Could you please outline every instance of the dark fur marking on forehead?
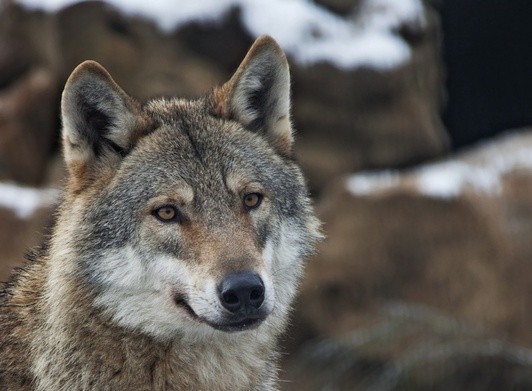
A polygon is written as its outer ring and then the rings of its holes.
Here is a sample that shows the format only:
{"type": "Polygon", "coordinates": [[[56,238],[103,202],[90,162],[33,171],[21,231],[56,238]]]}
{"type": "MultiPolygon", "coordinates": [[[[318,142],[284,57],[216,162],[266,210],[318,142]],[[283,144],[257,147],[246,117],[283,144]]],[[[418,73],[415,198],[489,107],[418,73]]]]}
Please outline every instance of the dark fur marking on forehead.
{"type": "Polygon", "coordinates": [[[196,132],[198,126],[204,127],[205,112],[210,113],[210,107],[212,104],[209,93],[202,97],[191,100],[180,99],[176,100],[160,98],[149,102],[143,108],[153,120],[160,126],[168,127],[173,129],[187,138],[194,156],[200,163],[204,164],[207,151],[206,152],[199,141],[202,137],[197,137],[196,132]]]}
{"type": "Polygon", "coordinates": [[[186,121],[182,121],[181,123],[181,127],[183,131],[183,132],[187,137],[191,145],[194,152],[195,157],[203,164],[203,155],[201,154],[200,149],[198,145],[192,136],[190,130],[190,126],[188,122],[186,121]]]}

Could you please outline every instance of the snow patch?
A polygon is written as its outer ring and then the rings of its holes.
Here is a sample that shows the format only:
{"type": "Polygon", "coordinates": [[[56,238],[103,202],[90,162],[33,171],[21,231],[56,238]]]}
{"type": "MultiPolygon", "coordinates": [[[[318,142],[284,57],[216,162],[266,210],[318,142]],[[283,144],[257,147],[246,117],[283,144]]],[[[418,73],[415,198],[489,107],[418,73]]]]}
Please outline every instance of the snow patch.
{"type": "Polygon", "coordinates": [[[532,133],[523,137],[523,134],[510,134],[493,141],[483,144],[455,160],[449,160],[422,166],[409,171],[398,171],[364,172],[358,173],[348,178],[346,182],[347,189],[355,196],[360,196],[377,194],[390,190],[410,188],[425,196],[444,199],[450,199],[460,196],[466,190],[494,196],[500,195],[503,189],[502,177],[512,171],[522,169],[532,171],[532,133]]]}
{"type": "Polygon", "coordinates": [[[458,162],[446,162],[422,168],[417,173],[417,187],[420,193],[429,197],[442,198],[453,198],[459,196],[466,187],[484,193],[497,193],[501,190],[500,175],[495,169],[477,167],[458,162]]]}
{"type": "Polygon", "coordinates": [[[42,207],[47,207],[52,205],[58,200],[59,192],[57,189],[39,189],[26,187],[22,187],[12,184],[0,183],[0,208],[6,208],[14,211],[19,217],[24,219],[29,217],[37,210],[42,207]]]}
{"type": "Polygon", "coordinates": [[[394,188],[399,185],[401,176],[399,172],[391,171],[382,171],[384,172],[368,173],[362,173],[351,176],[347,180],[347,187],[350,192],[355,195],[360,196],[381,192],[394,188]]]}
{"type": "MultiPolygon", "coordinates": [[[[153,20],[162,28],[168,31],[179,27],[189,22],[217,22],[233,8],[240,8],[244,26],[252,36],[257,37],[264,34],[268,34],[274,37],[288,54],[297,62],[306,65],[322,62],[330,62],[343,69],[351,69],[363,66],[372,67],[382,70],[394,68],[409,60],[411,53],[410,47],[394,30],[402,24],[415,24],[422,27],[425,25],[424,10],[421,0],[365,0],[361,2],[356,18],[346,18],[338,16],[308,0],[205,0],[197,1],[175,0],[107,0],[107,2],[127,14],[144,16],[153,20]]],[[[79,2],[74,0],[19,0],[20,3],[30,8],[55,12],[64,7],[79,2]]]]}

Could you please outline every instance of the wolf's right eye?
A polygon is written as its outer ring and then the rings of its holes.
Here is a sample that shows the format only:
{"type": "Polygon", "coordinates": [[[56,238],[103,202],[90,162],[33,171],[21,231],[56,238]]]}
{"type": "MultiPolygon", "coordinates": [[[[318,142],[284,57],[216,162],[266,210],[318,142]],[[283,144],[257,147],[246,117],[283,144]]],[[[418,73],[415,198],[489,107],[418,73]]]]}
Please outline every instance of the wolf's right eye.
{"type": "Polygon", "coordinates": [[[163,222],[178,222],[180,221],[180,217],[179,213],[175,207],[171,205],[165,205],[154,210],[152,213],[157,219],[163,222]]]}

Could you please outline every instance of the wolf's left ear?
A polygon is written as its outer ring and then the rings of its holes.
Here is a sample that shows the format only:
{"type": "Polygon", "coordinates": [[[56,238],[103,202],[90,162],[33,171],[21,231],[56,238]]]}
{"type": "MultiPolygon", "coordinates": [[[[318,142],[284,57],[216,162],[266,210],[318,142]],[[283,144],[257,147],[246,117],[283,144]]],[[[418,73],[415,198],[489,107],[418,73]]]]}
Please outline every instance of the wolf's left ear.
{"type": "Polygon", "coordinates": [[[274,39],[268,36],[261,36],[254,43],[239,67],[230,80],[214,91],[215,106],[218,114],[225,118],[237,120],[252,131],[262,133],[280,154],[288,156],[292,155],[293,137],[290,119],[290,78],[288,62],[284,53],[274,39]]]}
{"type": "Polygon", "coordinates": [[[106,70],[100,65],[93,61],[85,61],[73,71],[66,84],[62,97],[62,104],[63,141],[66,163],[72,177],[79,180],[93,179],[101,175],[102,170],[111,168],[117,164],[128,152],[147,128],[146,120],[142,116],[140,106],[135,100],[127,95],[114,81],[106,70]]]}

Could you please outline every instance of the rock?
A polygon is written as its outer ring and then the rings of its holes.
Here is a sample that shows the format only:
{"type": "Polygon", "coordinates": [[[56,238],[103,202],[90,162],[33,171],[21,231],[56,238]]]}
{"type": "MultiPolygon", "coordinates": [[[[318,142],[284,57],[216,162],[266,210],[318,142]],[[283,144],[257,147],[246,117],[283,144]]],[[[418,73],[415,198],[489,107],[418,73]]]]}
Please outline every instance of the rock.
{"type": "Polygon", "coordinates": [[[48,160],[51,154],[58,135],[58,102],[60,94],[60,88],[54,74],[42,68],[32,70],[0,92],[0,180],[10,180],[25,184],[35,185],[42,183],[48,160]]]}
{"type": "Polygon", "coordinates": [[[42,183],[48,159],[57,143],[59,121],[58,108],[61,87],[57,71],[57,66],[60,57],[56,50],[56,43],[53,25],[53,18],[43,12],[29,12],[14,2],[5,2],[0,9],[0,180],[12,180],[25,184],[36,185],[42,183]]]}
{"type": "Polygon", "coordinates": [[[342,16],[346,16],[356,12],[356,8],[360,6],[361,0],[316,0],[316,3],[332,11],[337,14],[342,16]]]}
{"type": "Polygon", "coordinates": [[[190,53],[215,64],[223,70],[225,78],[229,78],[239,65],[243,57],[253,42],[253,39],[249,32],[243,27],[241,20],[241,12],[239,8],[233,8],[219,20],[215,23],[189,22],[178,28],[173,32],[173,38],[177,45],[184,45],[190,53]]]}
{"type": "Polygon", "coordinates": [[[197,96],[208,91],[222,79],[216,66],[190,55],[182,46],[160,31],[154,23],[141,18],[128,18],[112,7],[102,2],[90,1],[76,4],[61,10],[57,16],[57,27],[60,50],[63,54],[63,76],[65,80],[73,69],[84,60],[90,59],[100,62],[126,91],[142,101],[155,96],[197,96]]]}
{"type": "Polygon", "coordinates": [[[447,132],[439,117],[443,100],[443,69],[439,45],[441,33],[438,16],[432,8],[425,6],[425,24],[421,25],[414,23],[400,25],[396,32],[410,45],[411,59],[401,66],[388,70],[373,69],[365,67],[342,71],[329,64],[318,64],[308,67],[293,67],[294,89],[294,118],[300,133],[299,153],[302,164],[314,188],[321,189],[334,177],[356,170],[407,166],[443,156],[449,151],[449,140],[447,132]]]}
{"type": "Polygon", "coordinates": [[[0,89],[4,88],[18,79],[29,70],[33,62],[32,56],[33,55],[24,49],[25,46],[22,40],[11,37],[0,37],[0,89]]]}
{"type": "Polygon", "coordinates": [[[506,282],[500,278],[511,253],[511,237],[500,223],[502,217],[500,207],[495,201],[472,196],[444,199],[415,194],[408,184],[401,182],[396,189],[382,195],[357,197],[341,187],[325,196],[321,210],[328,239],[319,252],[318,259],[309,265],[301,300],[302,313],[312,317],[312,323],[320,335],[347,331],[355,326],[360,313],[367,311],[375,302],[393,299],[411,301],[437,307],[465,317],[502,326],[511,316],[506,282]],[[329,319],[336,319],[332,325],[329,319]]]}
{"type": "Polygon", "coordinates": [[[396,302],[381,306],[379,313],[381,319],[377,322],[334,338],[327,338],[307,343],[294,358],[288,368],[284,390],[362,389],[367,390],[445,390],[530,389],[532,385],[532,351],[494,336],[487,330],[477,325],[465,322],[422,306],[396,302]]]}
{"type": "Polygon", "coordinates": [[[21,76],[34,67],[43,67],[55,74],[61,61],[61,54],[58,50],[53,17],[46,13],[38,11],[29,11],[17,2],[9,1],[4,1],[0,7],[0,82],[0,88],[15,81],[21,76]]]}
{"type": "Polygon", "coordinates": [[[52,222],[52,217],[54,209],[54,205],[58,198],[58,191],[53,189],[38,189],[21,187],[7,183],[0,183],[0,247],[1,251],[0,262],[0,281],[6,281],[14,267],[22,265],[24,261],[24,254],[31,250],[40,246],[52,222]]]}
{"type": "MultiPolygon", "coordinates": [[[[295,349],[306,341],[315,339],[338,343],[341,348],[326,359],[355,360],[359,364],[375,365],[374,370],[380,376],[399,355],[405,359],[422,343],[430,353],[431,344],[439,349],[459,349],[445,364],[455,369],[453,359],[467,361],[464,373],[470,370],[481,385],[481,377],[490,375],[488,362],[493,358],[504,382],[514,379],[512,371],[532,372],[532,365],[518,361],[504,369],[505,349],[519,352],[519,344],[532,347],[531,316],[529,309],[532,305],[532,274],[530,270],[532,223],[532,129],[500,138],[442,162],[424,165],[408,170],[359,173],[328,188],[318,206],[328,238],[321,247],[316,258],[309,263],[298,307],[291,349],[295,349]],[[406,303],[408,308],[423,308],[413,327],[420,327],[419,322],[432,322],[428,334],[405,336],[403,332],[404,322],[399,326],[382,313],[382,307],[391,307],[397,302],[406,303]],[[346,353],[343,343],[356,335],[362,338],[388,329],[387,341],[381,344],[377,356],[372,350],[353,348],[346,353]],[[448,319],[469,325],[462,328],[471,332],[464,341],[463,332],[441,335],[442,329],[449,326],[448,319]],[[487,362],[477,365],[469,361],[477,352],[487,362]],[[502,346],[505,335],[510,335],[517,346],[502,346]],[[488,354],[494,341],[499,341],[500,353],[488,354]],[[305,334],[298,338],[297,330],[305,330],[305,334]],[[475,348],[468,352],[469,343],[475,348]]],[[[424,379],[413,389],[423,389],[424,379]]],[[[416,376],[422,376],[423,366],[419,362],[420,368],[416,376]]]]}
{"type": "Polygon", "coordinates": [[[42,241],[46,231],[45,227],[50,224],[52,211],[46,209],[40,210],[29,220],[19,218],[12,211],[0,208],[0,247],[2,251],[0,262],[0,281],[6,281],[14,268],[23,265],[25,261],[24,255],[33,249],[38,248],[42,241]]]}

